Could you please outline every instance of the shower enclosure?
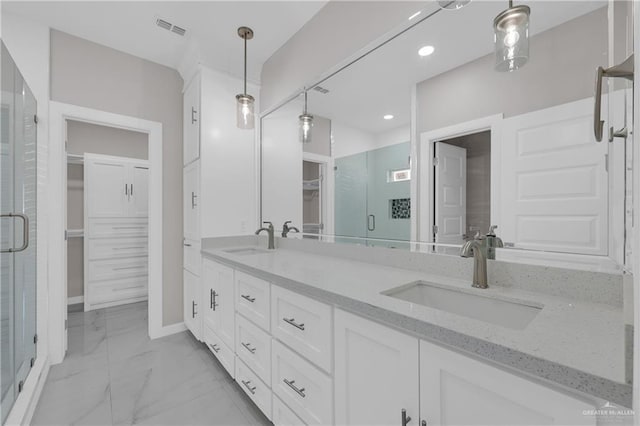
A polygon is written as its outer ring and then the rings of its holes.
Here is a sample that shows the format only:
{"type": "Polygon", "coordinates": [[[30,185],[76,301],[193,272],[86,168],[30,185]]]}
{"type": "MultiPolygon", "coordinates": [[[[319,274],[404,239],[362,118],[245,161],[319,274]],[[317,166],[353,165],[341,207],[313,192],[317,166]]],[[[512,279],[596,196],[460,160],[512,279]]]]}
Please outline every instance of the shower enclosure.
{"type": "Polygon", "coordinates": [[[12,407],[35,361],[37,340],[36,333],[36,142],[36,103],[35,98],[2,42],[0,56],[1,99],[0,104],[0,288],[0,373],[1,395],[0,417],[3,424],[12,407]]]}

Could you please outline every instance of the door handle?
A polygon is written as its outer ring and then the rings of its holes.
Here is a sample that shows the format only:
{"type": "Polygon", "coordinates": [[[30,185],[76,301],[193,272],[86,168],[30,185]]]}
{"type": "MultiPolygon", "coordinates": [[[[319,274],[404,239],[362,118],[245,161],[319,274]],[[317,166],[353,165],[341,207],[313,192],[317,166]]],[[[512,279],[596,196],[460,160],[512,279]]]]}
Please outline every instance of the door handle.
{"type": "Polygon", "coordinates": [[[199,197],[193,192],[192,191],[191,196],[192,209],[196,207],[197,205],[195,200],[199,197]]]}
{"type": "Polygon", "coordinates": [[[193,302],[192,300],[192,318],[195,318],[195,316],[197,313],[197,311],[195,309],[197,305],[194,300],[193,302]]]}
{"type": "Polygon", "coordinates": [[[132,196],[134,195],[133,184],[130,184],[130,195],[132,196]]]}
{"type": "Polygon", "coordinates": [[[212,289],[210,289],[210,310],[211,308],[214,312],[215,310],[215,309],[218,305],[216,302],[216,297],[218,294],[212,289]]]}
{"type": "MultiPolygon", "coordinates": [[[[623,63],[605,69],[601,66],[598,67],[596,71],[595,89],[594,110],[594,135],[597,142],[602,142],[604,122],[601,118],[602,77],[613,77],[624,78],[633,81],[634,77],[634,55],[632,54],[623,63]]],[[[614,137],[626,137],[626,133],[623,129],[619,131],[610,130],[609,141],[611,142],[614,137]]]]}
{"type": "Polygon", "coordinates": [[[371,214],[369,215],[368,216],[368,220],[367,227],[368,231],[375,231],[375,215],[371,214]]]}
{"type": "Polygon", "coordinates": [[[29,218],[25,214],[19,213],[9,213],[0,215],[0,218],[19,218],[23,220],[23,241],[21,246],[17,248],[12,248],[4,249],[0,250],[0,253],[10,253],[21,252],[27,249],[29,245],[29,218]]]}
{"type": "Polygon", "coordinates": [[[193,106],[191,109],[191,123],[194,124],[197,122],[197,118],[196,120],[195,116],[197,112],[193,106]]]}

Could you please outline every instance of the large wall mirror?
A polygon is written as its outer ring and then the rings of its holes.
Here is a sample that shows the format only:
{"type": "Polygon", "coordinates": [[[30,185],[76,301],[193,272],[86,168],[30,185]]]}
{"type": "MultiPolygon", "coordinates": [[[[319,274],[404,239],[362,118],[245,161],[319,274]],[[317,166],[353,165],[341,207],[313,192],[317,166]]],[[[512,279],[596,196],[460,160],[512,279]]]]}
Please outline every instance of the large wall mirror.
{"type": "Polygon", "coordinates": [[[631,53],[631,2],[583,1],[529,1],[530,25],[522,32],[494,34],[494,18],[509,5],[506,1],[473,1],[458,10],[441,10],[434,1],[413,18],[417,22],[349,66],[319,81],[262,117],[262,146],[261,217],[278,227],[290,220],[309,238],[402,248],[419,247],[424,250],[455,254],[464,241],[489,232],[492,225],[505,244],[497,258],[594,267],[615,270],[624,265],[630,249],[630,187],[631,136],[621,137],[632,126],[631,83],[624,79],[604,79],[600,110],[605,129],[602,143],[594,136],[594,83],[597,67],[620,63],[631,53]],[[494,36],[503,43],[502,49],[521,48],[528,38],[528,61],[512,72],[498,71],[494,36]],[[305,112],[312,117],[311,124],[300,118],[305,112]],[[608,138],[609,127],[619,136],[608,138]]]}

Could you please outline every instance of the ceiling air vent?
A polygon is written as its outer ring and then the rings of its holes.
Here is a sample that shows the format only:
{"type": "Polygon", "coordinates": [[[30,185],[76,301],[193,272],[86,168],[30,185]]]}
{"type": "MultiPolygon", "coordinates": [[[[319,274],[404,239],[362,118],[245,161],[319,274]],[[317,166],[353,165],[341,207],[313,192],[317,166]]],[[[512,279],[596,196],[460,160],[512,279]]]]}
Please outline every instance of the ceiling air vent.
{"type": "Polygon", "coordinates": [[[185,35],[186,31],[184,28],[180,27],[162,19],[157,18],[159,19],[156,20],[156,25],[164,29],[172,32],[178,35],[183,36],[185,35]]]}
{"type": "Polygon", "coordinates": [[[329,93],[329,90],[320,86],[316,86],[312,89],[323,94],[325,94],[329,93]]]}

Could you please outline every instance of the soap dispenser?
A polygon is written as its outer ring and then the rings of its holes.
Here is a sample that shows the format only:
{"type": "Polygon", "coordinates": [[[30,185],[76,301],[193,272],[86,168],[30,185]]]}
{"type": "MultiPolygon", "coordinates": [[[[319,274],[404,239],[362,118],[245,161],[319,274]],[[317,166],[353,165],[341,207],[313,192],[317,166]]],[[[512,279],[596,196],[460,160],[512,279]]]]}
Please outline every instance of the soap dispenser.
{"type": "Polygon", "coordinates": [[[491,225],[489,231],[486,235],[487,259],[495,259],[496,255],[496,248],[502,248],[504,247],[502,239],[496,236],[495,230],[499,227],[496,225],[491,225]]]}

